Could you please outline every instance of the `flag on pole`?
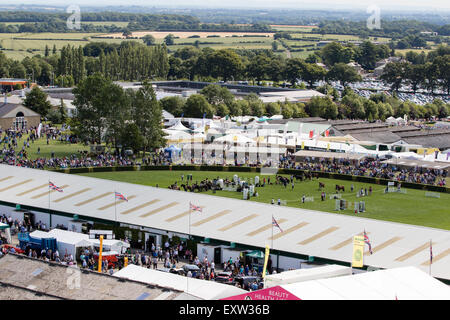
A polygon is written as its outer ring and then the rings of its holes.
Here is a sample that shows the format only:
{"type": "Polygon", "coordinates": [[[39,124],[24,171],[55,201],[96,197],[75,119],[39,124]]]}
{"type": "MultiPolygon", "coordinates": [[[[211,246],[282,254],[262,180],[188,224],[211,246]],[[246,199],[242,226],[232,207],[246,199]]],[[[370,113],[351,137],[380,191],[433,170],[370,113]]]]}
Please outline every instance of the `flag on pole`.
{"type": "Polygon", "coordinates": [[[366,233],[364,229],[364,242],[368,245],[370,254],[372,255],[373,254],[370,241],[369,238],[366,233]]]}
{"type": "Polygon", "coordinates": [[[190,207],[190,210],[201,212],[202,212],[202,208],[199,206],[197,206],[191,203],[191,202],[189,203],[190,207]]]}
{"type": "Polygon", "coordinates": [[[278,227],[281,232],[283,232],[283,231],[273,216],[272,217],[272,225],[278,227]]]}
{"type": "Polygon", "coordinates": [[[118,199],[123,200],[128,202],[128,199],[122,194],[118,192],[115,192],[115,198],[118,199]]]}
{"type": "Polygon", "coordinates": [[[57,186],[51,182],[49,180],[49,188],[53,190],[55,190],[59,192],[63,192],[63,189],[57,186]]]}

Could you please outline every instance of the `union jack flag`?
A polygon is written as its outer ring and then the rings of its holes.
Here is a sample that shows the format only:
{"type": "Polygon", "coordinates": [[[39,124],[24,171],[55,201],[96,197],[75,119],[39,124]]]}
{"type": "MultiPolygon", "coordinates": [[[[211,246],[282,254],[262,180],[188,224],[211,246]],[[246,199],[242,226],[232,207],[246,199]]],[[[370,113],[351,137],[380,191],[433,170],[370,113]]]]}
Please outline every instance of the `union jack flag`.
{"type": "Polygon", "coordinates": [[[201,212],[202,212],[202,208],[199,206],[197,206],[191,203],[189,203],[190,207],[190,210],[201,212]]]}
{"type": "Polygon", "coordinates": [[[49,180],[49,188],[53,190],[55,190],[59,192],[63,192],[63,189],[57,186],[51,182],[49,180]]]}
{"type": "Polygon", "coordinates": [[[273,216],[272,217],[272,225],[278,227],[281,232],[283,232],[283,231],[276,220],[275,220],[273,216]]]}
{"type": "Polygon", "coordinates": [[[368,245],[370,254],[373,254],[370,241],[364,229],[364,240],[367,245],[368,245]]]}
{"type": "Polygon", "coordinates": [[[118,192],[115,192],[115,198],[118,199],[123,200],[128,202],[128,200],[125,196],[118,192]]]}

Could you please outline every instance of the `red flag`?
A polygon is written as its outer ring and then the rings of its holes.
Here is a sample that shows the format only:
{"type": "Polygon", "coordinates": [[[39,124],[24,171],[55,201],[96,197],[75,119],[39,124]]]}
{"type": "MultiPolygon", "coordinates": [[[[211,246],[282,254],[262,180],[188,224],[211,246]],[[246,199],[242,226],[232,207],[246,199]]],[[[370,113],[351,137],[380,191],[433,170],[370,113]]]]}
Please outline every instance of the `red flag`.
{"type": "Polygon", "coordinates": [[[325,136],[328,137],[329,135],[329,130],[326,130],[325,132],[325,136]]]}
{"type": "Polygon", "coordinates": [[[313,134],[314,134],[313,130],[310,130],[309,134],[309,138],[312,139],[313,138],[313,134]]]}

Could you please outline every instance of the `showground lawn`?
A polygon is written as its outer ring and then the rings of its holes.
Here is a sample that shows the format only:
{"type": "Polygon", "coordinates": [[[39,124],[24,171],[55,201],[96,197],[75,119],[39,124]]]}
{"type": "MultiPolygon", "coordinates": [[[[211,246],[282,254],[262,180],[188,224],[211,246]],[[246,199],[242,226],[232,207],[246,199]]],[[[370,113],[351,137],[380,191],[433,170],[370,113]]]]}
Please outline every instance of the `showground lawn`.
{"type": "MultiPolygon", "coordinates": [[[[318,180],[325,184],[326,200],[321,202],[321,191],[319,191],[317,178],[306,182],[295,182],[294,190],[289,183],[286,189],[281,185],[271,184],[264,187],[256,188],[259,197],[252,197],[250,201],[270,203],[272,198],[277,202],[278,199],[286,200],[287,206],[310,209],[354,216],[353,205],[354,201],[365,201],[366,212],[357,214],[356,216],[383,220],[450,230],[450,194],[440,193],[440,198],[425,197],[425,190],[405,189],[407,194],[399,193],[384,193],[385,186],[356,182],[321,178],[318,180]],[[329,199],[330,195],[335,193],[335,184],[344,185],[346,191],[342,194],[342,198],[352,203],[348,210],[342,211],[335,211],[335,199],[329,199]],[[364,197],[356,198],[356,191],[365,188],[369,189],[372,185],[372,195],[364,197]],[[302,195],[315,198],[313,202],[301,203],[302,195]],[[355,191],[350,193],[350,187],[353,182],[355,191]]],[[[181,175],[193,174],[193,182],[202,180],[206,178],[213,179],[217,177],[232,179],[233,175],[237,174],[242,178],[254,178],[257,174],[251,173],[216,172],[198,171],[139,171],[137,172],[109,172],[80,174],[87,176],[132,183],[165,188],[177,181],[179,186],[181,182],[181,175]]],[[[232,198],[242,199],[242,193],[227,191],[218,191],[215,195],[232,198]]],[[[271,183],[275,181],[275,176],[264,176],[260,175],[260,179],[271,177],[271,183]]],[[[212,195],[212,190],[204,193],[212,195]]],[[[122,190],[125,194],[127,190],[122,190]]]]}

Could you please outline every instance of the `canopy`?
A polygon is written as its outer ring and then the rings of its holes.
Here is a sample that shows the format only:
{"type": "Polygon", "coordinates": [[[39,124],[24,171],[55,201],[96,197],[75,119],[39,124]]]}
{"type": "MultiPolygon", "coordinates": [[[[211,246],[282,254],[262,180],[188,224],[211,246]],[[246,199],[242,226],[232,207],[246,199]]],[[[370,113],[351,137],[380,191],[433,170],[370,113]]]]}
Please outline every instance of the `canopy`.
{"type": "Polygon", "coordinates": [[[246,256],[254,258],[258,258],[261,259],[265,257],[264,253],[263,252],[258,250],[255,250],[251,252],[246,254],[246,256]]]}
{"type": "Polygon", "coordinates": [[[89,236],[85,234],[79,233],[58,229],[51,229],[47,234],[51,237],[56,238],[57,242],[57,246],[60,253],[60,255],[68,254],[69,256],[70,254],[75,258],[76,256],[76,247],[93,247],[93,243],[89,240],[89,236]]]}
{"type": "Polygon", "coordinates": [[[178,122],[174,125],[168,128],[167,129],[167,130],[171,130],[186,131],[190,131],[190,129],[184,126],[181,122],[180,120],[179,122],[178,122]]]}
{"type": "Polygon", "coordinates": [[[5,232],[7,241],[10,245],[12,242],[10,230],[10,226],[7,224],[5,224],[0,222],[0,230],[5,232]]]}
{"type": "Polygon", "coordinates": [[[236,143],[239,144],[251,143],[255,143],[255,141],[243,135],[233,134],[229,134],[222,137],[220,137],[214,140],[214,142],[236,143]]]}
{"type": "MultiPolygon", "coordinates": [[[[269,299],[290,300],[296,299],[307,300],[423,300],[450,300],[450,288],[445,284],[430,276],[426,273],[415,267],[406,267],[367,272],[352,275],[287,284],[264,289],[251,292],[251,298],[255,300],[265,300],[269,299]],[[283,294],[274,294],[278,292],[283,294]]],[[[242,294],[234,297],[230,297],[226,300],[242,300],[242,294]]]]}
{"type": "Polygon", "coordinates": [[[183,291],[201,299],[206,300],[215,300],[225,298],[230,296],[242,294],[246,292],[245,290],[229,285],[216,282],[186,277],[171,273],[146,268],[131,264],[117,272],[113,274],[113,276],[142,282],[167,288],[183,291]]]}
{"type": "Polygon", "coordinates": [[[450,299],[450,288],[443,283],[437,280],[415,267],[404,267],[402,268],[397,268],[363,273],[359,274],[328,279],[316,280],[299,283],[295,283],[281,286],[286,290],[290,292],[301,299],[346,300],[396,300],[394,299],[405,300],[450,299]]]}

